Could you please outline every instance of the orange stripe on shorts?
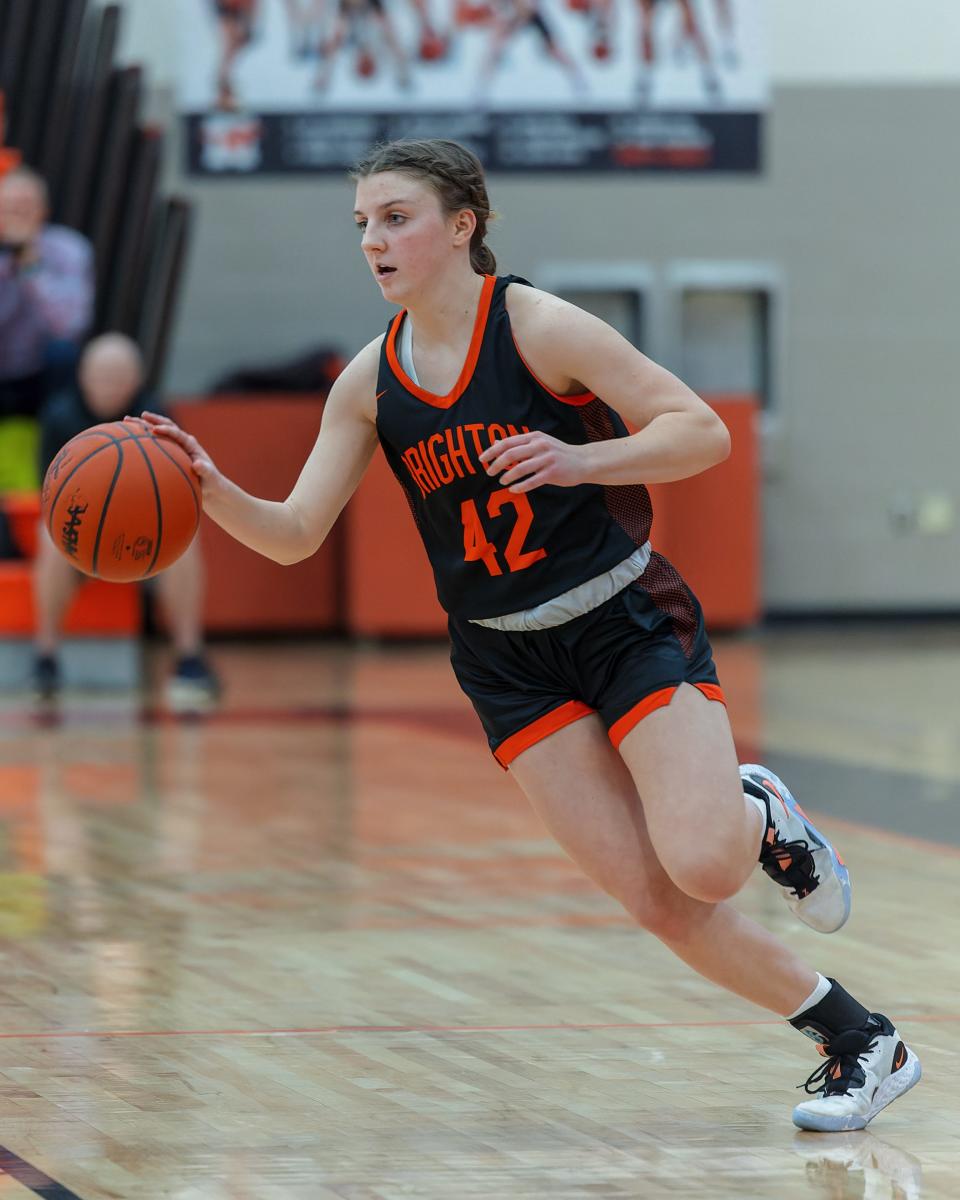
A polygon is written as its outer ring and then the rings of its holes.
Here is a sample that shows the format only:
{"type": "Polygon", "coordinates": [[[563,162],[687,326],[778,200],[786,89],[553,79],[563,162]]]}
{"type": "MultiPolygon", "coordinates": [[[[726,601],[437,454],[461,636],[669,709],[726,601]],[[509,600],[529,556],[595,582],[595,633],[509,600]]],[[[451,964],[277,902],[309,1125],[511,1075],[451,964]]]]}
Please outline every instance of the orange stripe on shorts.
{"type": "Polygon", "coordinates": [[[551,734],[580,719],[596,711],[581,701],[572,701],[565,703],[536,720],[509,737],[494,750],[494,756],[504,769],[508,768],[511,762],[524,751],[551,734]]]}
{"type": "MultiPolygon", "coordinates": [[[[608,734],[614,747],[618,748],[627,734],[648,715],[657,709],[669,705],[679,685],[674,685],[654,692],[645,697],[629,710],[610,727],[608,734]]],[[[726,704],[723,692],[719,685],[708,683],[695,683],[691,686],[696,687],[707,699],[726,704]]]]}

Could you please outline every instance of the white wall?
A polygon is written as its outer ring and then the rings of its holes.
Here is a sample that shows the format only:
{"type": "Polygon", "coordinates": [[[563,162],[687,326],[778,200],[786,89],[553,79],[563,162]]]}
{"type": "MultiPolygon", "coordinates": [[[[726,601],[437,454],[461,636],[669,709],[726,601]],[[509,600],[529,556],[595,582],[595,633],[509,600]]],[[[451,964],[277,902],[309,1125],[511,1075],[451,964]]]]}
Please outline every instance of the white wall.
{"type": "MultiPolygon", "coordinates": [[[[960,0],[925,0],[912,4],[902,0],[767,0],[770,28],[771,77],[774,83],[939,83],[960,81],[960,0]]],[[[147,65],[154,86],[172,86],[176,83],[177,59],[176,10],[181,0],[122,0],[124,11],[121,57],[147,65]]],[[[277,4],[280,0],[260,0],[266,4],[277,4]]]]}
{"type": "Polygon", "coordinates": [[[960,81],[960,2],[956,0],[925,0],[912,4],[897,0],[768,0],[770,28],[771,77],[774,83],[939,83],[960,81]]]}

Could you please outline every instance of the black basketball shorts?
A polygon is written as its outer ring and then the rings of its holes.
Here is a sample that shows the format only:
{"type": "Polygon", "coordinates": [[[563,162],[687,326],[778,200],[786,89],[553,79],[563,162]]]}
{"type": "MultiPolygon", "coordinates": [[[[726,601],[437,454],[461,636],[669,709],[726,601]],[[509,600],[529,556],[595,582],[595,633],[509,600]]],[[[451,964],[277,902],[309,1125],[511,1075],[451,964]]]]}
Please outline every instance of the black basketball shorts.
{"type": "Polygon", "coordinates": [[[648,713],[668,704],[680,683],[691,683],[710,699],[724,703],[698,601],[668,561],[655,553],[644,575],[597,608],[562,625],[531,632],[500,631],[451,617],[448,624],[452,643],[451,662],[460,686],[474,705],[496,759],[505,769],[524,750],[565,726],[594,712],[599,714],[615,747],[648,713]]]}

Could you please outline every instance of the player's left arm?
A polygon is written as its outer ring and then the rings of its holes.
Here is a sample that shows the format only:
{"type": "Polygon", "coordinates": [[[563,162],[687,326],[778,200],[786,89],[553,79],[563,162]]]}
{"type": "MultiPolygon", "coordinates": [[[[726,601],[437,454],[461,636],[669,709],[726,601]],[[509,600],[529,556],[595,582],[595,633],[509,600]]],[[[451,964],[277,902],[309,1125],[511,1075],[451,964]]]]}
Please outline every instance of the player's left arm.
{"type": "Polygon", "coordinates": [[[540,431],[510,437],[496,443],[480,456],[489,473],[500,476],[499,482],[516,492],[525,492],[547,483],[568,487],[583,483],[616,484],[668,482],[692,476],[726,459],[731,444],[727,429],[715,412],[679,379],[641,353],[605,322],[550,294],[516,284],[509,289],[507,304],[516,343],[533,374],[559,396],[593,391],[639,431],[629,436],[579,445],[568,444],[540,431]]]}

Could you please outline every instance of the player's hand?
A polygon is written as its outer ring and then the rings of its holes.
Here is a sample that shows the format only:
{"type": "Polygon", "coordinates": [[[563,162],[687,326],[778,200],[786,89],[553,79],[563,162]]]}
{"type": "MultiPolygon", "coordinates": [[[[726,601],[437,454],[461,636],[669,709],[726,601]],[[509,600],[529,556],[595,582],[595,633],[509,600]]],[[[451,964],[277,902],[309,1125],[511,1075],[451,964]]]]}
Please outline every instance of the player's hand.
{"type": "Polygon", "coordinates": [[[147,427],[154,436],[166,437],[178,444],[189,457],[193,470],[200,480],[204,499],[208,497],[224,479],[207,452],[194,437],[186,432],[167,416],[146,411],[139,417],[125,417],[125,423],[147,427]]]}
{"type": "Polygon", "coordinates": [[[542,485],[573,486],[586,482],[584,446],[565,443],[543,432],[535,431],[505,438],[496,442],[479,456],[489,475],[500,475],[500,483],[515,493],[528,492],[542,485]]]}

